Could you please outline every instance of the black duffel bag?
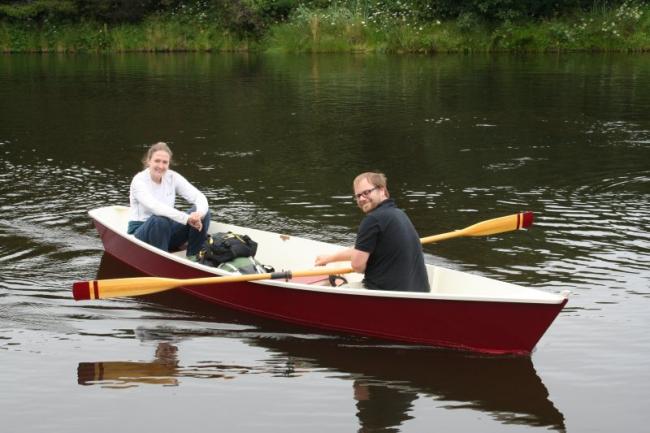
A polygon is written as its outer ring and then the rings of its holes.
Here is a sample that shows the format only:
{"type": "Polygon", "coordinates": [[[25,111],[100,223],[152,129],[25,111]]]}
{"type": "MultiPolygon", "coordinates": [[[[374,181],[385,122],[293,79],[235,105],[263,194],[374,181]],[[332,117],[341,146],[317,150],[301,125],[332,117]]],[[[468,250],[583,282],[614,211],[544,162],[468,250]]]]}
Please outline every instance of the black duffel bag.
{"type": "Polygon", "coordinates": [[[222,264],[233,260],[239,257],[254,257],[257,251],[257,243],[251,239],[248,235],[241,235],[228,232],[226,233],[216,233],[207,236],[203,246],[198,255],[198,259],[199,263],[217,267],[222,264]]]}

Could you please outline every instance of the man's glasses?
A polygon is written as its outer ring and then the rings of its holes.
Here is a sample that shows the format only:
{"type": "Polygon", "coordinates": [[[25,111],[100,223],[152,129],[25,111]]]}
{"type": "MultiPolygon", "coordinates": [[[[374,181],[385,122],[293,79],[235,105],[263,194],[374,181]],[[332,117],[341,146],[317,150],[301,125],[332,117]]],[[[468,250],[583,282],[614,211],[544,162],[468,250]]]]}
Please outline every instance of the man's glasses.
{"type": "Polygon", "coordinates": [[[375,190],[379,188],[378,186],[374,186],[376,187],[359,192],[361,193],[353,194],[353,199],[357,201],[362,197],[366,198],[375,190]]]}

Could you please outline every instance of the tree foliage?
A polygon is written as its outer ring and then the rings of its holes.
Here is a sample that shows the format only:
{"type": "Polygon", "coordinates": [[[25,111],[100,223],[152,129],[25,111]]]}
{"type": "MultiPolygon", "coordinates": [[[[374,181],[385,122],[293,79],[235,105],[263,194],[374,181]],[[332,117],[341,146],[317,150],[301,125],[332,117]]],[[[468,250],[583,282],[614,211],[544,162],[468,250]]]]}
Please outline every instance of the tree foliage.
{"type": "Polygon", "coordinates": [[[602,8],[613,7],[623,3],[627,0],[412,0],[412,5],[424,19],[457,18],[469,15],[481,20],[492,22],[516,21],[524,19],[541,19],[596,8],[602,8]]]}
{"type": "Polygon", "coordinates": [[[24,20],[40,22],[46,20],[95,20],[108,23],[129,22],[136,22],[153,13],[169,9],[183,2],[179,0],[0,0],[0,18],[16,21],[24,20]]]}
{"type": "Polygon", "coordinates": [[[79,16],[85,19],[92,19],[101,22],[111,23],[134,22],[139,22],[148,15],[175,7],[182,1],[178,0],[72,0],[76,5],[79,16]]]}
{"type": "Polygon", "coordinates": [[[57,20],[76,21],[91,20],[110,24],[139,22],[151,15],[163,13],[193,14],[213,18],[237,35],[261,36],[271,24],[286,20],[297,8],[323,9],[335,7],[370,13],[377,10],[393,10],[408,14],[423,22],[452,18],[468,22],[511,22],[529,19],[543,19],[587,9],[612,7],[635,0],[187,0],[186,0],[0,0],[0,18],[17,22],[23,21],[38,22],[57,20]]]}

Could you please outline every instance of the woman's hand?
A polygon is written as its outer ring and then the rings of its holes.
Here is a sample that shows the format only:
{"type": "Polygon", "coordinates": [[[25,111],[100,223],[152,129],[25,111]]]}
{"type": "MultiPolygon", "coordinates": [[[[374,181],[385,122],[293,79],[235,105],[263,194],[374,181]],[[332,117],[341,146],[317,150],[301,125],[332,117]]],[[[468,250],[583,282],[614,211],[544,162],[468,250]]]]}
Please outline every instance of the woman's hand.
{"type": "Polygon", "coordinates": [[[202,217],[199,213],[195,211],[190,214],[188,219],[187,224],[194,228],[198,231],[202,231],[202,217]]]}

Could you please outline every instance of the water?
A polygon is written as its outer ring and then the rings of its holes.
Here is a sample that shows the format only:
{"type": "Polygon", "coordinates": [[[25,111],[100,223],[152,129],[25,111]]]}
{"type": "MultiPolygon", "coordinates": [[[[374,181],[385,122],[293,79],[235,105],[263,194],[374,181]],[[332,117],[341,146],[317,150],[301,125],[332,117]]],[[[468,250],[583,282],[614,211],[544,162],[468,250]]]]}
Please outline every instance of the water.
{"type": "Polygon", "coordinates": [[[644,431],[648,421],[649,388],[650,228],[650,57],[642,55],[497,56],[263,56],[194,54],[138,55],[107,56],[0,56],[0,411],[5,431],[206,431],[426,431],[644,431]],[[442,350],[384,344],[372,340],[315,333],[206,306],[175,295],[81,303],[71,300],[72,281],[135,275],[134,271],[106,256],[86,212],[97,206],[127,203],[129,182],[147,145],[162,139],[172,145],[175,167],[206,192],[217,220],[345,244],[351,243],[361,215],[350,201],[350,181],[359,172],[378,167],[388,174],[391,194],[410,216],[422,237],[526,209],[536,212],[532,230],[486,238],[456,239],[425,247],[426,261],[552,292],[571,289],[570,301],[529,358],[493,358],[442,350]]]}

